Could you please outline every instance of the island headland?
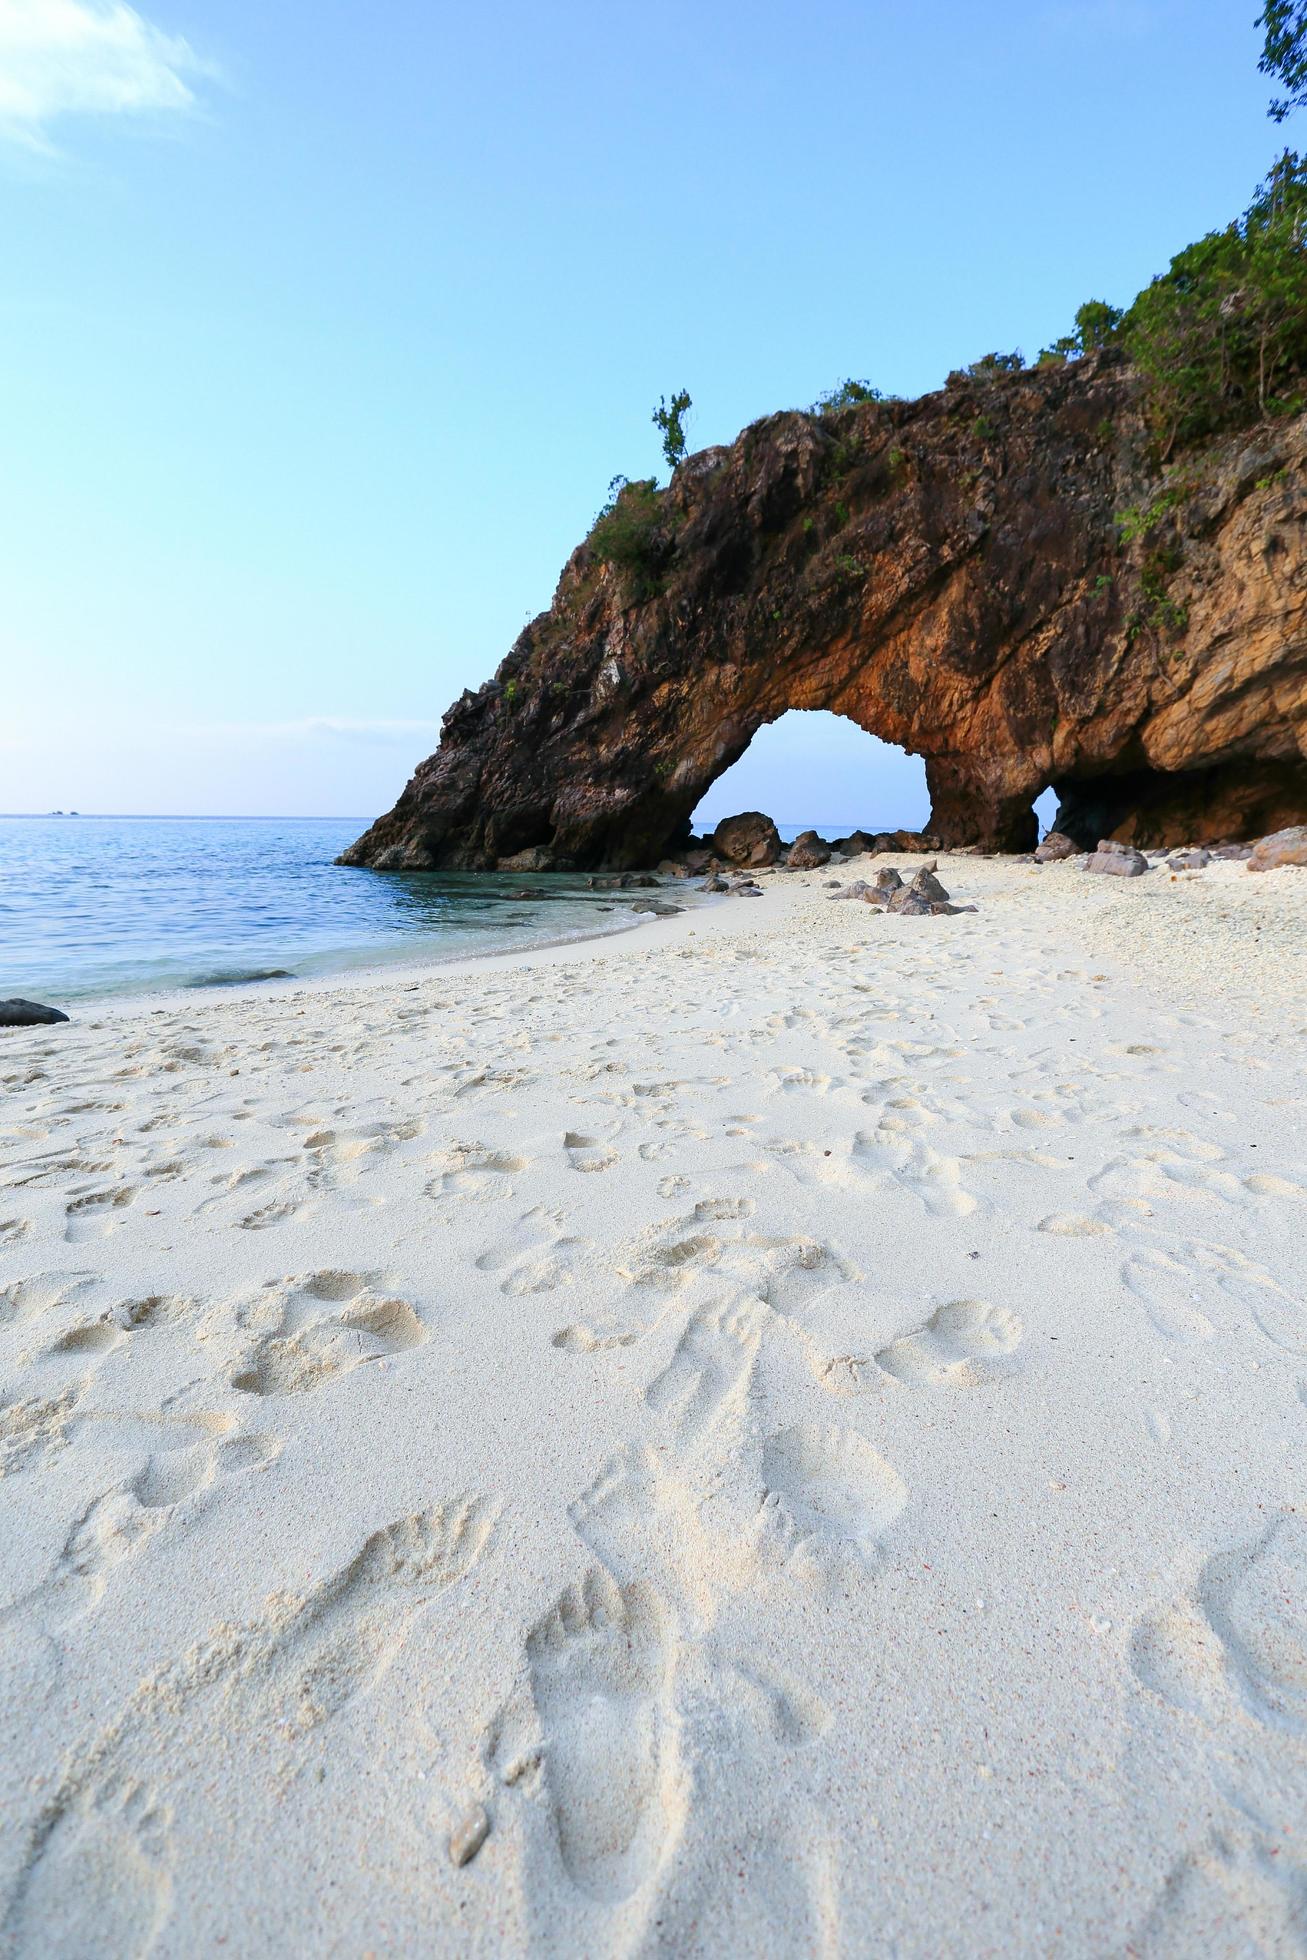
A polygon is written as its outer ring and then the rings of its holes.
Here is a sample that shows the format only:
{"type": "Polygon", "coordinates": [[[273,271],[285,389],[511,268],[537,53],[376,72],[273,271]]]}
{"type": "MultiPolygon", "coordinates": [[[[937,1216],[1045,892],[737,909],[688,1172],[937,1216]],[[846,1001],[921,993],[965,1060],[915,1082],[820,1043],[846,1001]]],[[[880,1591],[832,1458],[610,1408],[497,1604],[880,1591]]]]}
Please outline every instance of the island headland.
{"type": "Polygon", "coordinates": [[[1021,370],[981,362],[920,401],[865,400],[773,415],[680,463],[666,488],[626,483],[565,567],[551,607],[526,627],[492,679],[448,709],[438,750],[340,862],[383,869],[496,868],[527,853],[536,869],[648,866],[688,839],[694,807],[763,726],[791,709],[829,709],[924,758],[932,804],[928,831],[944,848],[1029,849],[1037,839],[1032,801],[1050,785],[1060,798],[1056,828],[1088,850],[1103,837],[1148,846],[1250,837],[1307,820],[1307,416],[1279,417],[1211,437],[1160,463],[1143,378],[1110,346],[1082,359],[1021,370]]]}

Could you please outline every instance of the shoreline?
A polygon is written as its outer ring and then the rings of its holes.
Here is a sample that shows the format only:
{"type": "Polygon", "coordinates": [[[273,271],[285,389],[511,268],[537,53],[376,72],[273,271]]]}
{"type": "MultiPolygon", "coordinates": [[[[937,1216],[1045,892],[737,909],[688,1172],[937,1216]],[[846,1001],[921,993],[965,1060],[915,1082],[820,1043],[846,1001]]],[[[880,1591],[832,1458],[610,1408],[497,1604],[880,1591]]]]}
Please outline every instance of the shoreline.
{"type": "MultiPolygon", "coordinates": [[[[637,915],[624,924],[517,946],[435,957],[361,961],[359,966],[274,980],[147,990],[73,998],[74,1025],[143,1009],[153,1015],[208,1004],[269,1002],[340,989],[408,986],[428,976],[513,968],[549,955],[553,963],[576,951],[645,937],[684,938],[710,917],[763,925],[799,901],[826,896],[826,888],[865,874],[866,865],[902,865],[906,875],[923,863],[935,861],[954,896],[983,899],[983,892],[968,888],[969,877],[1007,897],[1044,886],[1056,897],[1078,899],[1077,917],[1092,929],[1080,951],[1122,960],[1122,978],[1139,985],[1141,973],[1162,997],[1228,1001],[1258,1016],[1307,999],[1307,926],[1300,930],[1298,908],[1307,893],[1307,867],[1288,866],[1269,873],[1248,874],[1240,862],[1177,875],[1155,867],[1140,880],[1118,881],[1086,877],[1078,859],[1035,867],[1022,857],[938,852],[892,853],[803,872],[763,868],[761,900],[702,893],[675,918],[637,915]],[[1230,941],[1239,913],[1252,914],[1255,938],[1269,923],[1277,954],[1287,950],[1301,970],[1301,982],[1249,975],[1244,952],[1230,941]],[[1130,927],[1148,917],[1139,901],[1159,901],[1171,915],[1167,932],[1189,942],[1182,956],[1174,936],[1150,949],[1150,934],[1133,934],[1130,927]],[[1218,940],[1192,941],[1213,924],[1223,929],[1218,940]]],[[[681,881],[668,879],[653,895],[674,899],[681,881]]],[[[863,909],[854,901],[837,901],[857,914],[863,909]]],[[[918,921],[926,932],[939,922],[918,921]]]]}
{"type": "Polygon", "coordinates": [[[1227,1953],[1295,1938],[1307,1823],[1299,1605],[1307,1596],[1300,1472],[1307,1346],[1300,1233],[1307,1211],[1306,870],[1096,879],[1072,867],[940,855],[942,882],[976,914],[900,918],[825,894],[849,866],[764,877],[764,893],[564,945],[198,995],[0,1037],[0,1713],[0,1942],[17,1957],[93,1945],[170,1960],[207,1949],[698,1956],[738,1951],[1092,1958],[1113,1951],[1227,1953]]]}

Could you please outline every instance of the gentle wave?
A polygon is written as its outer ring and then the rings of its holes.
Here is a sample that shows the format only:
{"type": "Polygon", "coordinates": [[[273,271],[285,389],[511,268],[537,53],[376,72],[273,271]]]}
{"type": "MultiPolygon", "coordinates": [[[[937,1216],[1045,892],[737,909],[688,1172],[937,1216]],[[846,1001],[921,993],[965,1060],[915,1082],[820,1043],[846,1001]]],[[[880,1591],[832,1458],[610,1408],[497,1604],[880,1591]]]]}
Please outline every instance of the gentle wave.
{"type": "MultiPolygon", "coordinates": [[[[61,1003],[94,997],[311,978],[380,963],[453,959],[606,935],[635,924],[630,905],[647,894],[592,891],[583,877],[454,873],[398,874],[339,867],[332,860],[364,827],[360,820],[0,817],[0,991],[61,1003]]],[[[676,902],[695,901],[679,887],[676,902]]]]}

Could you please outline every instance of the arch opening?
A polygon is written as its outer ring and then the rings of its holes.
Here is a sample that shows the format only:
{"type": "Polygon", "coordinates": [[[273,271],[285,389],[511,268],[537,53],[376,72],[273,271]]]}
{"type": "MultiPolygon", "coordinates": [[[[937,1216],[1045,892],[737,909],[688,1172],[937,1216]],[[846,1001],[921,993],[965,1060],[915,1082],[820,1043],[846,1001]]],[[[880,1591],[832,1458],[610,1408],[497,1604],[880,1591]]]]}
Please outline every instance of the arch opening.
{"type": "Polygon", "coordinates": [[[829,838],[854,831],[919,830],[926,828],[930,805],[923,759],[868,733],[852,720],[827,710],[792,709],[758,730],[743,755],[712,782],[693,812],[693,830],[705,834],[724,818],[749,810],[759,810],[772,817],[784,838],[811,827],[829,838]]]}
{"type": "Polygon", "coordinates": [[[1041,840],[1053,829],[1059,804],[1059,796],[1057,790],[1050,785],[1045,788],[1033,802],[1032,807],[1038,826],[1038,835],[1041,840]]]}

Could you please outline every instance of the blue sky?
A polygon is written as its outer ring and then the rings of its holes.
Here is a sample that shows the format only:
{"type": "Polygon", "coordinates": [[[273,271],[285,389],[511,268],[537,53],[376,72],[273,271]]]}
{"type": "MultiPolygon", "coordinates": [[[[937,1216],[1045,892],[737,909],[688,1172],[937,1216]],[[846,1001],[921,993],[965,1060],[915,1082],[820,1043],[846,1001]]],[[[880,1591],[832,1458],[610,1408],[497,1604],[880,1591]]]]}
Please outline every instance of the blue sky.
{"type": "MultiPolygon", "coordinates": [[[[1005,6],[691,3],[456,6],[335,0],[152,0],[140,10],[96,0],[0,0],[0,183],[6,275],[0,294],[0,655],[4,663],[0,807],[372,815],[392,801],[456,693],[485,679],[552,587],[616,472],[650,473],[660,462],[649,410],[661,392],[691,389],[691,446],[731,439],[754,416],[807,401],[848,374],[912,395],[994,346],[1036,352],[1090,295],[1125,301],[1185,242],[1240,210],[1278,146],[1257,64],[1256,0],[1008,0],[1005,6]]],[[[866,800],[856,744],[826,749],[797,718],[773,734],[763,805],[784,818],[862,819],[866,800]]]]}

